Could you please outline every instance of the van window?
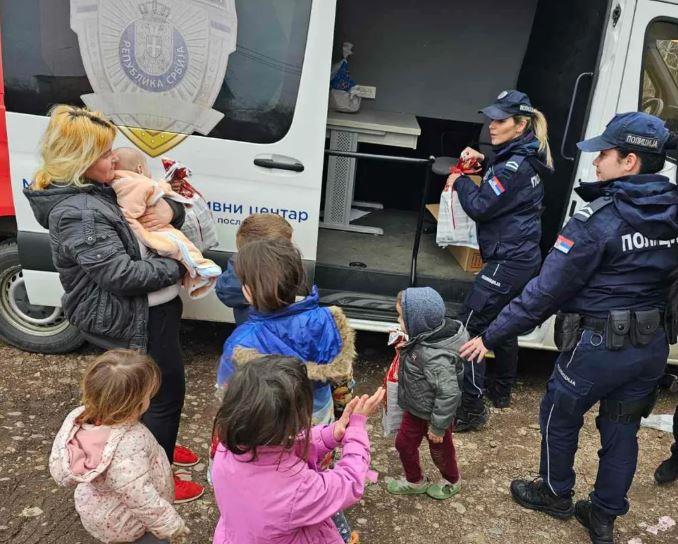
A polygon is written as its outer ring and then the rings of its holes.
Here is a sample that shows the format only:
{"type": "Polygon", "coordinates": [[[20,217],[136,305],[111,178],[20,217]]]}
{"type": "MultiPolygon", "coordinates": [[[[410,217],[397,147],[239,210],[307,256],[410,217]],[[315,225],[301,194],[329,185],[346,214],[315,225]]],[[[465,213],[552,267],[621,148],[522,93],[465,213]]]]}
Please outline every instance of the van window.
{"type": "Polygon", "coordinates": [[[666,127],[673,131],[678,130],[678,21],[661,19],[652,21],[647,28],[645,37],[642,63],[643,69],[639,110],[659,117],[666,121],[666,127]]]}
{"type": "Polygon", "coordinates": [[[96,104],[118,124],[156,131],[202,134],[226,139],[270,144],[284,137],[293,120],[304,57],[312,0],[224,0],[209,3],[202,0],[125,0],[123,9],[116,9],[116,3],[73,0],[27,0],[20,2],[1,2],[2,48],[7,110],[17,112],[44,115],[53,103],[96,104]],[[89,25],[101,25],[87,36],[88,44],[97,35],[96,46],[82,52],[78,44],[89,25]],[[208,81],[217,74],[227,61],[225,74],[220,81],[208,81]],[[112,63],[107,71],[99,69],[101,60],[112,63]],[[165,107],[157,104],[169,94],[171,99],[165,107]],[[128,101],[119,99],[125,93],[128,101]],[[211,39],[218,40],[208,47],[211,39]]]}

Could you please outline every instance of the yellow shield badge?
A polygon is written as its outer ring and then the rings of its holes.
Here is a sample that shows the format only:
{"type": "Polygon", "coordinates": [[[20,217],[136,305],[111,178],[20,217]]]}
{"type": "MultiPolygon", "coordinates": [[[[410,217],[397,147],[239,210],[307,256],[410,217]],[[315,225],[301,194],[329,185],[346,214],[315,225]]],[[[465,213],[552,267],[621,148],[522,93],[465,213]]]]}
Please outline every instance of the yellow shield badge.
{"type": "Polygon", "coordinates": [[[78,36],[80,51],[86,73],[94,92],[80,97],[90,109],[105,112],[133,144],[152,157],[160,155],[177,145],[193,132],[208,135],[224,115],[212,108],[223,83],[230,53],[236,49],[237,19],[234,0],[90,0],[71,0],[71,27],[78,36]]]}

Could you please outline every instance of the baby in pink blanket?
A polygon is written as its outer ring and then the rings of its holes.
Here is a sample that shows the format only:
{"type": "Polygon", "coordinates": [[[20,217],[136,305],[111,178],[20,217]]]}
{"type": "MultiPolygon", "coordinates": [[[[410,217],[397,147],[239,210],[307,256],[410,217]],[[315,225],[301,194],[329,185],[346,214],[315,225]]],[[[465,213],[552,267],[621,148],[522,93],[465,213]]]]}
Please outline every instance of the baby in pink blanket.
{"type": "Polygon", "coordinates": [[[144,155],[132,148],[120,148],[115,151],[118,158],[118,169],[114,180],[111,185],[116,194],[118,203],[128,223],[140,242],[160,255],[180,261],[186,268],[190,277],[187,287],[191,298],[200,298],[208,293],[221,273],[221,268],[214,262],[205,258],[192,242],[180,231],[168,224],[153,230],[146,229],[138,220],[146,211],[147,207],[152,206],[165,196],[182,203],[191,203],[173,191],[168,182],[152,180],[144,155]]]}

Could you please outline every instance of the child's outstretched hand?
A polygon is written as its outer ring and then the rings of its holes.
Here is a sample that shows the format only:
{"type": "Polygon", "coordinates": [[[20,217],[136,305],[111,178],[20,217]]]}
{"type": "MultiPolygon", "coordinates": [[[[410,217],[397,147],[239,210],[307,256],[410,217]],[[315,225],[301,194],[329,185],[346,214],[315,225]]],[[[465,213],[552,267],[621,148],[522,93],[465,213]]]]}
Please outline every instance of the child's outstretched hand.
{"type": "Polygon", "coordinates": [[[349,423],[350,416],[353,412],[355,407],[360,399],[359,397],[354,397],[344,408],[344,410],[340,418],[334,423],[333,430],[333,434],[335,441],[340,442],[343,438],[347,427],[349,423]]]}
{"type": "Polygon", "coordinates": [[[353,413],[369,416],[379,409],[383,401],[385,393],[384,387],[379,387],[375,393],[372,396],[364,395],[354,400],[358,401],[353,409],[353,413]]]}
{"type": "Polygon", "coordinates": [[[435,444],[439,444],[443,442],[443,436],[439,436],[435,434],[429,429],[427,433],[427,437],[429,441],[435,444]]]}

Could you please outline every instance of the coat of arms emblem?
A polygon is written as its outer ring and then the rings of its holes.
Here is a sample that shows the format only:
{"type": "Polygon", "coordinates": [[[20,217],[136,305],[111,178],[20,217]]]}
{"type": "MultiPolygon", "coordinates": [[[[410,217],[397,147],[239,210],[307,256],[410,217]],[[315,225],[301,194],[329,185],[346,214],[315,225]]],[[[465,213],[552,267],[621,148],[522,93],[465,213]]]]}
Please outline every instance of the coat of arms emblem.
{"type": "Polygon", "coordinates": [[[71,0],[71,27],[77,34],[83,63],[94,92],[80,97],[89,108],[104,112],[134,144],[151,156],[158,156],[176,145],[194,131],[206,136],[224,116],[212,108],[223,83],[230,54],[236,49],[237,19],[234,0],[75,0],[71,0]]]}

